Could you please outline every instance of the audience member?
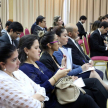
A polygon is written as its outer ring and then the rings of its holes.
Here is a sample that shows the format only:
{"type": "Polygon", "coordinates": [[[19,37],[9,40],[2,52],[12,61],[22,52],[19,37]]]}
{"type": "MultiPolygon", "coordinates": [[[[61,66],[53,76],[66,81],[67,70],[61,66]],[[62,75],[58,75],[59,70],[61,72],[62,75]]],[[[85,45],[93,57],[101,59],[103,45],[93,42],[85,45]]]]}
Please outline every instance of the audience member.
{"type": "Polygon", "coordinates": [[[0,43],[0,104],[1,108],[43,108],[43,101],[47,101],[48,99],[47,95],[46,97],[45,89],[42,87],[41,87],[35,83],[22,72],[23,71],[18,70],[20,62],[18,58],[18,53],[16,47],[10,44],[6,44],[2,43],[1,45],[0,43]]]}
{"type": "Polygon", "coordinates": [[[108,23],[104,21],[105,22],[101,22],[98,29],[94,31],[91,35],[89,41],[90,39],[89,43],[90,41],[90,53],[91,51],[90,55],[91,57],[96,56],[108,56],[108,46],[105,46],[104,43],[104,38],[102,37],[102,33],[103,34],[107,33],[108,29],[108,23]]]}
{"type": "Polygon", "coordinates": [[[46,21],[45,17],[44,17],[40,15],[41,16],[38,16],[36,20],[36,24],[35,28],[33,32],[33,34],[38,35],[39,31],[43,31],[46,32],[46,28],[45,30],[46,25],[46,21]]]}
{"type": "MultiPolygon", "coordinates": [[[[104,38],[105,41],[103,42],[106,43],[108,41],[108,30],[107,33],[104,34],[102,34],[102,38],[104,38]]],[[[104,16],[104,19],[102,19],[102,21],[101,22],[105,21],[108,22],[108,14],[107,14],[104,16]]],[[[102,17],[103,18],[103,17],[102,17]]]]}
{"type": "Polygon", "coordinates": [[[91,34],[97,29],[98,29],[101,22],[97,20],[97,21],[94,22],[92,26],[91,33],[91,34]]]}
{"type": "Polygon", "coordinates": [[[31,28],[31,33],[32,35],[35,28],[36,24],[36,22],[34,22],[31,28]]]}
{"type": "Polygon", "coordinates": [[[13,19],[9,19],[7,20],[13,22],[13,19]]]}
{"type": "Polygon", "coordinates": [[[108,22],[108,14],[106,14],[105,17],[106,22],[108,22]]]}
{"type": "Polygon", "coordinates": [[[102,17],[103,16],[99,16],[97,20],[100,21],[101,21],[102,17]]]}
{"type": "Polygon", "coordinates": [[[3,36],[6,32],[7,33],[8,28],[9,26],[12,22],[11,21],[7,21],[5,25],[5,29],[2,29],[1,33],[3,36]]]}
{"type": "MultiPolygon", "coordinates": [[[[56,72],[60,67],[57,61],[58,57],[57,59],[53,56],[53,52],[56,50],[57,51],[59,47],[58,40],[58,39],[57,35],[53,34],[55,33],[49,32],[47,33],[46,33],[42,36],[40,40],[40,44],[42,48],[45,51],[42,54],[42,55],[40,59],[41,62],[44,63],[47,68],[51,70],[51,73],[55,74],[56,72]]],[[[99,106],[101,108],[106,107],[106,102],[108,94],[108,93],[104,87],[103,88],[103,85],[101,89],[101,84],[98,80],[94,78],[87,78],[89,79],[84,79],[85,84],[86,86],[84,88],[87,94],[91,95],[99,106]],[[98,81],[98,85],[96,82],[98,81]],[[95,83],[95,88],[94,86],[95,83]],[[103,91],[104,90],[106,91],[103,91]]]]}
{"type": "Polygon", "coordinates": [[[0,20],[0,36],[2,36],[1,31],[3,28],[1,20],[1,17],[0,20]]]}
{"type": "Polygon", "coordinates": [[[7,31],[8,32],[1,37],[0,38],[0,42],[4,42],[12,44],[17,47],[18,47],[18,41],[16,40],[20,35],[22,31],[23,33],[23,26],[18,22],[12,22],[8,28],[7,31]]]}
{"type": "MultiPolygon", "coordinates": [[[[45,102],[45,108],[65,108],[63,107],[67,108],[72,107],[70,108],[75,108],[80,106],[80,107],[84,106],[82,107],[88,106],[88,104],[87,106],[88,102],[85,106],[83,100],[85,99],[86,95],[80,94],[80,95],[76,102],[64,105],[60,105],[57,101],[55,94],[55,92],[51,92],[55,89],[54,85],[58,79],[64,76],[68,73],[70,69],[58,70],[55,74],[53,73],[48,69],[47,69],[43,63],[39,62],[40,55],[40,51],[39,47],[38,38],[39,37],[31,35],[27,35],[22,37],[19,43],[19,58],[21,62],[20,70],[21,70],[27,75],[36,83],[40,84],[40,86],[44,87],[46,89],[46,93],[49,98],[49,101],[47,102],[45,102]],[[80,99],[80,98],[83,98],[82,103],[80,99]]],[[[75,80],[74,78],[73,80],[75,80]]],[[[87,99],[88,101],[88,98],[87,99]]]]}
{"type": "Polygon", "coordinates": [[[100,75],[103,79],[103,75],[101,71],[97,70],[95,71],[87,71],[88,70],[88,67],[92,67],[93,63],[93,62],[90,64],[91,63],[87,64],[83,59],[84,64],[81,66],[74,64],[73,65],[73,60],[71,52],[72,54],[73,50],[70,46],[68,47],[66,47],[62,46],[67,44],[68,37],[66,37],[67,33],[66,29],[64,28],[60,28],[56,30],[56,33],[58,37],[58,39],[61,44],[59,46],[59,50],[54,52],[53,54],[57,60],[60,66],[61,64],[61,62],[63,58],[63,55],[65,55],[67,59],[66,61],[67,63],[67,68],[71,68],[71,71],[67,74],[70,75],[77,75],[78,77],[82,77],[83,79],[86,78],[96,78],[102,83],[104,87],[108,90],[108,86],[104,83],[100,77],[100,75]],[[86,72],[82,73],[82,71],[86,71],[88,72],[86,72]]]}
{"type": "MultiPolygon", "coordinates": [[[[67,24],[66,27],[67,32],[69,37],[68,40],[67,45],[64,46],[67,48],[72,48],[72,57],[73,63],[77,65],[81,65],[81,66],[86,63],[90,63],[93,67],[94,64],[92,60],[85,54],[81,47],[75,40],[78,36],[78,29],[76,25],[71,24],[67,24]]],[[[99,74],[102,79],[103,79],[103,72],[100,71],[96,69],[97,73],[99,74]]]]}
{"type": "Polygon", "coordinates": [[[86,33],[83,26],[83,25],[87,19],[87,17],[83,15],[84,16],[81,16],[78,23],[76,24],[78,28],[79,34],[80,39],[82,39],[83,34],[86,38],[87,31],[86,33]]]}
{"type": "Polygon", "coordinates": [[[102,22],[106,21],[106,19],[104,15],[100,20],[102,22]]]}
{"type": "Polygon", "coordinates": [[[60,16],[55,16],[53,19],[53,26],[64,26],[64,22],[62,20],[60,16]]]}

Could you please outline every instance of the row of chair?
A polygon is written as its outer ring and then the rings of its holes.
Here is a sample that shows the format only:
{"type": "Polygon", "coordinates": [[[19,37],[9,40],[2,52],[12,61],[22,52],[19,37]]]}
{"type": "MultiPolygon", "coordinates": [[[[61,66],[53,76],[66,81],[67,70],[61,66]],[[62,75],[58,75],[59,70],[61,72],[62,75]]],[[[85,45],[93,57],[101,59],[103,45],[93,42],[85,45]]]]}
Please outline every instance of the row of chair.
{"type": "Polygon", "coordinates": [[[30,31],[28,30],[30,29],[26,28],[25,27],[24,32],[21,33],[20,38],[25,35],[31,34],[31,31],[30,33],[31,29],[30,31]]]}
{"type": "MultiPolygon", "coordinates": [[[[108,66],[107,68],[108,64],[107,66],[108,60],[108,56],[93,56],[95,57],[91,57],[91,60],[95,61],[94,62],[94,66],[106,66],[106,69],[105,74],[108,81],[108,66]],[[96,65],[98,64],[95,64],[99,62],[104,62],[104,64],[102,65],[96,65]]],[[[84,51],[86,55],[88,55],[90,58],[90,46],[89,42],[90,34],[86,36],[86,38],[83,36],[82,38],[84,51]]]]}

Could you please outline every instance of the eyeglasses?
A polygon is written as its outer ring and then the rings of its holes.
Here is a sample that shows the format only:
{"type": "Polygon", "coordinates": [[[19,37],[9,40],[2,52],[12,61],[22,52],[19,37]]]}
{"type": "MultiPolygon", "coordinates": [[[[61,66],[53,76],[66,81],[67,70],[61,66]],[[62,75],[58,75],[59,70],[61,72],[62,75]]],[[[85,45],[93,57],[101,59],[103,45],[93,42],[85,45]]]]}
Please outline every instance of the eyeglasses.
{"type": "Polygon", "coordinates": [[[49,43],[54,43],[58,42],[59,44],[59,41],[54,41],[49,43]]]}
{"type": "Polygon", "coordinates": [[[62,44],[58,41],[54,41],[49,43],[54,43],[58,42],[58,44],[62,44]]]}
{"type": "Polygon", "coordinates": [[[21,33],[16,33],[17,35],[21,35],[21,33]]]}

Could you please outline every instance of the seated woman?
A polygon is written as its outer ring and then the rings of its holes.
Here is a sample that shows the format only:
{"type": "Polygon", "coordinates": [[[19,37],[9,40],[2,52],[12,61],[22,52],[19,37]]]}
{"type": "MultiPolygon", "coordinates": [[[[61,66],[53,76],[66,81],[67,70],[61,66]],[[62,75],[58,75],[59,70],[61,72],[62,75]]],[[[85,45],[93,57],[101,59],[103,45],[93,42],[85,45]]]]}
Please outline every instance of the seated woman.
{"type": "Polygon", "coordinates": [[[98,29],[101,22],[102,21],[96,20],[93,24],[91,30],[91,34],[97,29],[98,29]]]}
{"type": "MultiPolygon", "coordinates": [[[[58,51],[59,45],[57,34],[56,36],[55,33],[51,32],[47,32],[49,33],[45,33],[40,39],[40,44],[42,48],[42,50],[45,52],[43,52],[41,57],[39,61],[43,63],[49,70],[50,68],[51,73],[56,73],[56,72],[60,67],[60,66],[57,61],[59,58],[55,58],[53,55],[54,51],[58,51]]],[[[98,84],[94,83],[93,78],[88,78],[90,79],[84,79],[84,81],[86,85],[84,88],[85,89],[87,93],[91,95],[90,92],[92,92],[93,96],[92,96],[97,103],[100,107],[101,108],[103,108],[104,105],[104,108],[106,107],[106,101],[108,94],[108,92],[106,90],[101,84],[98,80],[98,83],[100,84],[98,84]],[[100,93],[100,86],[98,85],[101,85],[102,86],[101,91],[102,90],[100,93]],[[106,92],[106,94],[103,90],[103,89],[104,88],[104,89],[106,92]],[[103,94],[104,92],[106,95],[107,96],[103,95],[103,94]],[[96,84],[94,88],[93,85],[95,84],[96,84]],[[103,98],[105,99],[103,102],[103,98]],[[96,89],[98,90],[96,91],[95,91],[96,89]],[[96,88],[98,87],[98,89],[96,88]],[[101,93],[101,97],[100,95],[101,93]],[[101,103],[100,101],[101,99],[101,103]]],[[[80,66],[80,70],[82,70],[81,68],[80,66]]],[[[94,80],[96,80],[95,78],[94,80]]]]}
{"type": "Polygon", "coordinates": [[[83,71],[85,71],[87,70],[83,68],[85,68],[91,66],[90,64],[86,63],[85,64],[81,66],[73,64],[72,57],[71,52],[72,54],[71,48],[67,48],[62,45],[66,45],[68,41],[67,30],[63,27],[57,27],[55,31],[58,37],[58,39],[60,43],[59,48],[59,50],[54,52],[53,54],[57,60],[60,66],[61,64],[61,60],[62,62],[63,55],[66,55],[67,59],[67,68],[71,68],[72,70],[67,74],[70,75],[77,75],[78,77],[87,78],[96,78],[102,83],[104,87],[108,90],[108,85],[104,83],[98,74],[101,74],[100,71],[96,70],[97,71],[88,71],[84,73],[81,73],[83,69],[83,71]],[[82,67],[82,70],[81,69],[82,67]]]}
{"type": "Polygon", "coordinates": [[[3,108],[43,108],[43,101],[48,100],[48,97],[46,96],[45,89],[42,87],[41,87],[35,83],[26,75],[22,72],[23,71],[18,70],[20,62],[18,58],[18,53],[16,47],[10,44],[7,44],[3,43],[1,44],[0,45],[0,107],[3,108]]]}
{"type": "Polygon", "coordinates": [[[64,23],[60,16],[55,16],[53,19],[53,27],[56,26],[64,26],[64,23]]]}
{"type": "MultiPolygon", "coordinates": [[[[53,91],[55,87],[54,85],[58,79],[64,76],[68,73],[70,69],[59,70],[55,73],[51,72],[50,70],[46,68],[44,64],[38,61],[40,57],[40,52],[38,40],[37,36],[29,35],[25,35],[27,36],[22,37],[19,44],[19,59],[21,60],[21,64],[20,69],[26,74],[35,82],[39,84],[46,89],[46,93],[50,100],[47,102],[45,102],[45,108],[99,108],[96,103],[95,103],[91,97],[86,94],[85,95],[81,93],[77,100],[76,101],[69,104],[64,105],[60,105],[57,101],[55,93],[53,91]]],[[[53,35],[52,32],[49,34],[50,33],[46,34],[53,35]]]]}

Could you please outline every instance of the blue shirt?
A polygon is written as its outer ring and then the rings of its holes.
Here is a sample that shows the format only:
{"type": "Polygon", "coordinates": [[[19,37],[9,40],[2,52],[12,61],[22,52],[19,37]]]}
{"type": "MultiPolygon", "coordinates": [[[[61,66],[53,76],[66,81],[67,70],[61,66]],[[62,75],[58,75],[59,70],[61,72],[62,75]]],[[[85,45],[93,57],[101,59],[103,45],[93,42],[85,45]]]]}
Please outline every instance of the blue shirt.
{"type": "Polygon", "coordinates": [[[54,86],[52,86],[48,80],[53,76],[53,73],[48,69],[47,69],[45,65],[38,61],[36,61],[36,63],[39,67],[41,69],[39,69],[35,67],[33,67],[35,66],[31,64],[25,63],[22,65],[21,65],[19,69],[23,71],[28,77],[32,79],[35,83],[40,84],[40,86],[45,88],[46,92],[46,94],[49,98],[50,100],[45,102],[45,108],[54,108],[56,104],[57,101],[56,98],[55,94],[51,92],[54,90],[54,86]]]}
{"type": "MultiPolygon", "coordinates": [[[[72,70],[67,74],[71,76],[73,75],[77,75],[82,72],[82,70],[81,66],[73,64],[72,66],[72,70]]],[[[61,50],[59,48],[58,51],[54,51],[53,56],[55,56],[55,57],[61,67],[62,57],[63,59],[63,54],[61,50]]],[[[65,48],[65,47],[64,46],[64,48],[65,48]]]]}

